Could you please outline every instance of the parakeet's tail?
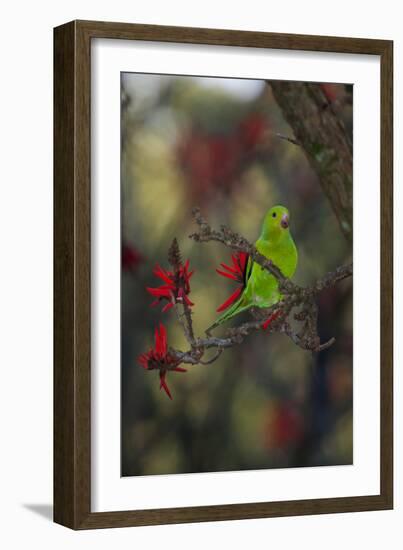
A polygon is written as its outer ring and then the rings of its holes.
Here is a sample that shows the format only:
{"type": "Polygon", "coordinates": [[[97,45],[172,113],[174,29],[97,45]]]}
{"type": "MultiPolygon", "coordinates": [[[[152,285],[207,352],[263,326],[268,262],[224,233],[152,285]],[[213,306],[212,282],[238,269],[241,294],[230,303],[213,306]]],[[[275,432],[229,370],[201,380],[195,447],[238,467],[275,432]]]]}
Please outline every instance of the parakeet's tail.
{"type": "Polygon", "coordinates": [[[205,332],[208,332],[239,314],[240,313],[248,309],[253,306],[253,302],[246,302],[245,297],[241,296],[238,300],[221,315],[205,332]]]}

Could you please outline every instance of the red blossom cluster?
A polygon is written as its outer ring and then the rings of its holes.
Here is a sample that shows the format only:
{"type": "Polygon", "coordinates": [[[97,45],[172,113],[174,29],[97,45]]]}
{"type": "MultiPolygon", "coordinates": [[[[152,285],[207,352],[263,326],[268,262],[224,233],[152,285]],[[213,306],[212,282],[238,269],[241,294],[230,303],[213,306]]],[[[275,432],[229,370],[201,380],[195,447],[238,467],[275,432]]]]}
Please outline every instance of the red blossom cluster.
{"type": "Polygon", "coordinates": [[[159,370],[160,382],[160,389],[164,389],[169,398],[173,399],[166,381],[166,376],[168,371],[179,372],[185,372],[187,370],[178,366],[179,363],[177,359],[170,354],[168,347],[166,329],[161,323],[159,329],[155,328],[155,347],[150,349],[148,352],[142,354],[138,357],[138,361],[145,370],[159,370]]]}
{"type": "Polygon", "coordinates": [[[134,272],[143,261],[144,259],[142,254],[133,246],[123,242],[122,245],[122,256],[121,254],[122,270],[127,271],[134,272]]]}
{"type": "Polygon", "coordinates": [[[281,449],[285,450],[291,447],[299,444],[302,440],[305,434],[304,420],[299,407],[296,403],[288,401],[275,403],[274,408],[268,411],[268,417],[265,438],[266,448],[271,451],[274,449],[281,449]]]}
{"type": "MultiPolygon", "coordinates": [[[[195,271],[189,271],[189,260],[183,263],[181,257],[177,241],[174,239],[169,251],[168,260],[172,267],[172,270],[164,269],[158,264],[153,268],[153,274],[164,283],[158,287],[146,287],[146,289],[155,299],[150,306],[154,306],[165,300],[167,302],[163,307],[162,312],[166,312],[177,304],[182,304],[183,308],[188,308],[194,305],[187,296],[190,294],[190,279],[195,271]]],[[[181,372],[186,372],[186,369],[179,367],[180,362],[169,350],[167,342],[167,336],[166,329],[162,323],[155,331],[155,347],[144,353],[138,357],[138,362],[147,370],[159,370],[160,382],[160,388],[164,390],[170,399],[173,399],[166,381],[166,375],[168,371],[181,372]]]]}
{"type": "Polygon", "coordinates": [[[267,119],[260,113],[256,112],[252,112],[240,122],[238,129],[237,137],[242,146],[243,152],[246,153],[251,151],[263,143],[267,143],[269,125],[267,119]]]}
{"type": "Polygon", "coordinates": [[[345,95],[345,90],[344,85],[329,83],[321,83],[320,87],[325,95],[329,103],[333,103],[337,101],[342,99],[345,95]]]}
{"type": "Polygon", "coordinates": [[[207,199],[209,190],[214,191],[217,187],[228,189],[238,180],[246,164],[262,145],[268,145],[269,128],[267,119],[260,112],[252,112],[243,118],[233,132],[227,135],[219,135],[207,132],[197,128],[191,129],[179,144],[177,151],[178,160],[184,172],[192,183],[192,192],[197,196],[193,198],[199,202],[207,199]]]}
{"type": "Polygon", "coordinates": [[[188,297],[190,290],[190,279],[194,272],[194,271],[189,272],[189,261],[188,259],[184,265],[180,264],[176,273],[162,268],[157,264],[153,270],[153,274],[164,282],[164,284],[158,287],[147,287],[146,289],[155,299],[151,306],[157,305],[160,301],[167,300],[167,304],[162,309],[163,312],[167,311],[174,306],[174,303],[178,303],[184,302],[189,306],[193,306],[193,304],[188,297]]]}

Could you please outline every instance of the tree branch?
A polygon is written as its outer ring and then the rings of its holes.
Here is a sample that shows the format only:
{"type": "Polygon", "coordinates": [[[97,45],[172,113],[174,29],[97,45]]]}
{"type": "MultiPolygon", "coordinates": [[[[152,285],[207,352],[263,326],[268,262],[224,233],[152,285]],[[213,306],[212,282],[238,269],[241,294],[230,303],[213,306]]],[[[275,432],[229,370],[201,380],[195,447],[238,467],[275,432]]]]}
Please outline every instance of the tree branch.
{"type": "MultiPolygon", "coordinates": [[[[199,228],[198,232],[194,233],[189,237],[198,242],[207,242],[214,241],[219,242],[232,249],[250,254],[252,259],[273,275],[277,280],[283,297],[281,301],[266,309],[252,307],[251,312],[255,320],[246,322],[236,327],[228,328],[222,337],[213,336],[208,332],[204,338],[198,338],[194,336],[191,312],[186,302],[174,304],[181,325],[185,336],[191,348],[186,351],[170,349],[170,354],[180,363],[208,365],[217,360],[223,350],[240,344],[252,333],[263,329],[270,333],[277,332],[285,334],[298,346],[304,350],[316,353],[325,350],[335,343],[335,337],[322,344],[317,332],[318,309],[316,302],[316,296],[324,290],[351,276],[353,271],[352,264],[341,266],[333,271],[328,273],[308,287],[300,287],[285,277],[273,263],[258,252],[255,247],[243,237],[223,225],[219,231],[211,228],[197,208],[193,212],[195,221],[199,228]],[[296,332],[292,329],[288,319],[292,311],[298,307],[293,319],[303,324],[300,331],[296,332]],[[213,348],[217,352],[208,360],[203,359],[205,352],[213,348]]],[[[179,247],[175,252],[177,258],[180,258],[179,247]]],[[[175,267],[175,261],[170,263],[175,267]]]]}

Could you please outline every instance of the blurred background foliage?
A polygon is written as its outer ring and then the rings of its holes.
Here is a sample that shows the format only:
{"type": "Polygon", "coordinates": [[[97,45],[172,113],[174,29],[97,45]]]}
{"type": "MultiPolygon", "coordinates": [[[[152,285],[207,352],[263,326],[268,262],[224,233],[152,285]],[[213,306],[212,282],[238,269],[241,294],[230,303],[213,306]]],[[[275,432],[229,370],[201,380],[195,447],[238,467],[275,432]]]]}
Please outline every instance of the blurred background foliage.
{"type": "MultiPolygon", "coordinates": [[[[122,146],[121,169],[122,197],[122,439],[122,476],[345,464],[352,464],[352,281],[346,281],[320,295],[319,331],[322,341],[335,335],[337,344],[317,356],[304,352],[283,335],[254,334],[241,345],[227,351],[212,366],[190,366],[186,374],[169,373],[167,380],[174,398],[171,402],[159,388],[158,371],[144,371],[137,362],[138,355],[153,346],[153,332],[159,321],[166,325],[170,346],[187,350],[187,344],[172,310],[162,315],[160,307],[150,308],[153,300],[144,287],[160,285],[151,272],[157,262],[167,268],[167,252],[172,239],[177,236],[183,255],[196,271],[191,281],[195,333],[200,337],[216,317],[215,309],[235,290],[230,281],[219,277],[214,269],[222,262],[229,263],[230,251],[218,243],[198,244],[187,238],[193,230],[191,208],[198,205],[213,226],[225,223],[252,241],[257,239],[265,211],[276,203],[284,204],[291,211],[291,230],[299,250],[299,265],[293,280],[302,286],[351,259],[352,249],[339,230],[338,223],[301,149],[276,135],[293,136],[264,81],[123,74],[121,82],[122,146]]],[[[322,84],[328,99],[336,104],[349,132],[352,132],[352,101],[341,101],[353,88],[337,84],[322,84]]]]}

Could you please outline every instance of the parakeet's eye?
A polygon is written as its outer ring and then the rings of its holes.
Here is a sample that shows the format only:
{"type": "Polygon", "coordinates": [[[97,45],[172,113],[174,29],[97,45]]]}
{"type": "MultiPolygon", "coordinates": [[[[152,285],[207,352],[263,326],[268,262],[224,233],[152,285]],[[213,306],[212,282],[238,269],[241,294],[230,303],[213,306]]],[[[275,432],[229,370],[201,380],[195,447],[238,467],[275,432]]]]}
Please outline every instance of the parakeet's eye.
{"type": "Polygon", "coordinates": [[[276,216],[276,212],[273,212],[272,217],[275,218],[276,216]]]}

